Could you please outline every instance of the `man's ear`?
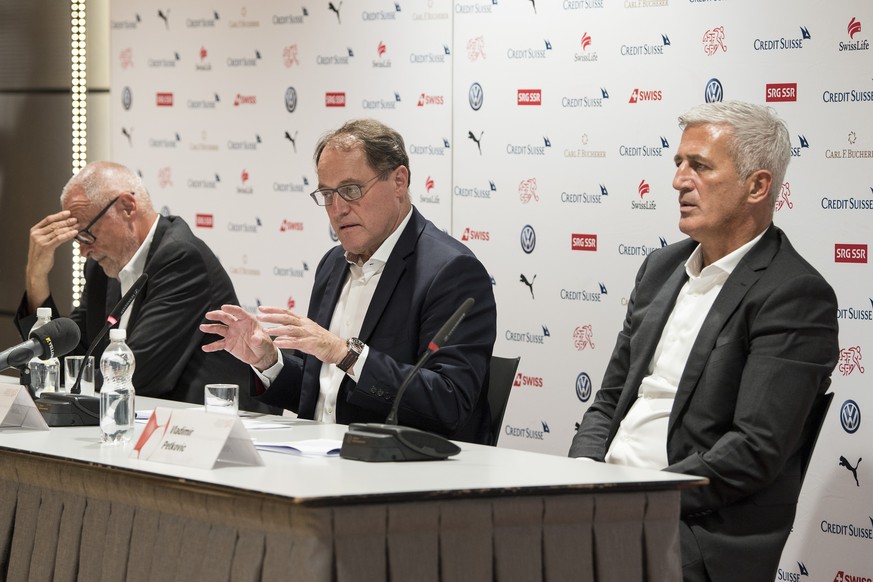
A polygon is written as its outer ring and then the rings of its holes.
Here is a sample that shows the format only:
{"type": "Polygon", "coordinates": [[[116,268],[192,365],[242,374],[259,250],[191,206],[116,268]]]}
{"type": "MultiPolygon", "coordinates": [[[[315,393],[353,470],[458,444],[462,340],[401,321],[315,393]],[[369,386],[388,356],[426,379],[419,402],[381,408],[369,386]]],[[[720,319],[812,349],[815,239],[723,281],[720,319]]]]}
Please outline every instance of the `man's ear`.
{"type": "Polygon", "coordinates": [[[748,203],[755,203],[766,202],[770,197],[773,179],[772,174],[767,170],[762,169],[754,172],[746,181],[748,189],[748,203]]]}
{"type": "Polygon", "coordinates": [[[119,195],[119,199],[117,203],[120,207],[121,211],[126,218],[133,216],[137,213],[138,205],[135,195],[129,192],[125,192],[119,195]]]}
{"type": "Polygon", "coordinates": [[[400,165],[395,171],[394,178],[394,182],[395,188],[407,190],[409,186],[409,172],[407,167],[400,165]]]}

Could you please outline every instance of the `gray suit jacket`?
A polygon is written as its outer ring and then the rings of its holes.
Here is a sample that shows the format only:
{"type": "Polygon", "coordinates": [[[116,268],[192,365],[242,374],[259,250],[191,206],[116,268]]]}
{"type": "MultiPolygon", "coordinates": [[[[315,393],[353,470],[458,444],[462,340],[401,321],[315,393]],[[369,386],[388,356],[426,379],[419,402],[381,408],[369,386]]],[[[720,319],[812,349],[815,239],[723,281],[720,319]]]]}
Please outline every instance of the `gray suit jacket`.
{"type": "MultiPolygon", "coordinates": [[[[826,391],[839,354],[836,298],[831,287],[793,248],[784,233],[773,225],[736,267],[711,308],[694,343],[680,383],[669,420],[667,440],[668,471],[708,477],[709,486],[682,492],[681,512],[714,582],[733,580],[773,580],[780,555],[791,528],[801,484],[801,465],[812,428],[807,421],[815,399],[826,391]]],[[[570,449],[570,456],[603,460],[621,422],[633,403],[679,291],[687,278],[683,264],[698,243],[689,239],[652,253],[641,266],[628,307],[626,319],[596,398],[585,414],[570,449]]]]}

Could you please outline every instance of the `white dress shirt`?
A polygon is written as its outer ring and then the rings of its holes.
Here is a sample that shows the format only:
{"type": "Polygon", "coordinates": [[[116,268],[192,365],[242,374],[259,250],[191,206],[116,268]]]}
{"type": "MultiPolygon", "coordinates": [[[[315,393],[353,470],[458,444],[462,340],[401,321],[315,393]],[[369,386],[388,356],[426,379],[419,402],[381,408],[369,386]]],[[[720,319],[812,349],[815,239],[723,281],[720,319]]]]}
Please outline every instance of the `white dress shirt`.
{"type": "MultiPolygon", "coordinates": [[[[328,329],[331,333],[345,339],[359,336],[362,324],[388,259],[412,215],[411,209],[398,226],[386,239],[366,263],[361,263],[356,256],[346,253],[346,259],[349,264],[349,270],[344,283],[328,329]]],[[[355,378],[359,378],[369,354],[369,347],[365,345],[364,350],[354,365],[344,372],[334,364],[322,365],[319,378],[320,388],[314,419],[321,422],[336,423],[336,404],[340,385],[345,375],[355,378]]],[[[280,352],[277,364],[262,373],[254,370],[267,388],[279,374],[283,366],[283,361],[280,352]]]]}
{"type": "MultiPolygon", "coordinates": [[[[121,270],[118,275],[122,297],[127,293],[139,277],[143,274],[146,262],[160,216],[158,216],[153,223],[146,237],[131,259],[121,270]]],[[[128,309],[122,315],[118,328],[126,329],[131,315],[131,309],[128,309]]]]}
{"type": "Polygon", "coordinates": [[[680,291],[649,365],[649,374],[642,380],[636,400],[623,420],[605,458],[608,463],[663,470],[668,464],[666,447],[668,422],[679,383],[691,350],[705,319],[728,277],[742,258],[763,237],[763,233],[728,255],[702,269],[702,250],[699,244],[684,265],[689,278],[680,291]]]}

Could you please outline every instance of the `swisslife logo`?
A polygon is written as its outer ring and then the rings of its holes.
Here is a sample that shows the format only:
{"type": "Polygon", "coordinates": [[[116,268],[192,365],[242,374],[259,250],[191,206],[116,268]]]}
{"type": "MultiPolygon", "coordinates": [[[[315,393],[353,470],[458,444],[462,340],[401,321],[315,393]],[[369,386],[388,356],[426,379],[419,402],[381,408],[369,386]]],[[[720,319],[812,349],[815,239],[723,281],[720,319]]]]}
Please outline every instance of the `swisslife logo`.
{"type": "Polygon", "coordinates": [[[635,104],[643,102],[660,101],[664,98],[661,90],[646,90],[638,88],[634,88],[628,102],[630,104],[635,104]]]}

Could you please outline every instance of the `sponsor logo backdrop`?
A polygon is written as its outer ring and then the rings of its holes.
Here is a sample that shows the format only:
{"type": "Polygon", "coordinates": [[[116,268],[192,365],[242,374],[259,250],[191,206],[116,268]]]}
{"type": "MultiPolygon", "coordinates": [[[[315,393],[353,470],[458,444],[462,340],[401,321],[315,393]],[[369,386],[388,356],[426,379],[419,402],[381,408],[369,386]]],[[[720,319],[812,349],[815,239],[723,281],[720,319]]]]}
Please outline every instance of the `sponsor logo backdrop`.
{"type": "Polygon", "coordinates": [[[305,313],[315,268],[322,254],[337,242],[324,213],[307,195],[318,186],[311,154],[319,135],[353,117],[374,116],[397,128],[406,138],[411,160],[411,194],[422,213],[475,251],[490,271],[499,308],[496,354],[522,356],[500,439],[500,446],[565,455],[576,425],[597,389],[621,322],[637,268],[650,252],[679,239],[672,159],[681,136],[675,117],[702,100],[738,99],[769,104],[789,123],[794,154],[777,206],[776,220],[810,262],[833,284],[839,296],[842,357],[833,379],[834,400],[809,471],[794,530],[783,556],[777,580],[865,580],[873,578],[873,462],[869,422],[873,401],[864,354],[873,349],[873,282],[868,255],[873,221],[873,80],[870,73],[873,5],[857,0],[808,7],[784,0],[764,4],[743,0],[565,0],[553,3],[513,0],[315,2],[299,1],[157,3],[116,0],[111,7],[113,159],[139,170],[163,211],[180,215],[213,247],[232,276],[243,307],[253,311],[261,304],[285,305],[305,313]]]}

